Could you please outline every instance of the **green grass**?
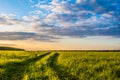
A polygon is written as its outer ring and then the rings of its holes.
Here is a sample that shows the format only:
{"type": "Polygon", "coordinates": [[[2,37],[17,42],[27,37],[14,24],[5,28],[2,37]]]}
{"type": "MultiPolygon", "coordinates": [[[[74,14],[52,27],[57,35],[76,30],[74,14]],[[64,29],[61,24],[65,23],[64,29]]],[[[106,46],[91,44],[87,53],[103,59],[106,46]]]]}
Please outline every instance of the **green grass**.
{"type": "Polygon", "coordinates": [[[40,52],[36,52],[18,51],[0,51],[0,80],[120,80],[120,52],[94,52],[76,51],[68,51],[62,52],[64,51],[50,52],[44,52],[46,51],[40,52]]]}
{"type": "Polygon", "coordinates": [[[86,80],[120,80],[120,52],[60,52],[60,55],[58,60],[58,64],[62,65],[65,69],[66,70],[70,73],[74,75],[79,77],[79,79],[86,80]]]}

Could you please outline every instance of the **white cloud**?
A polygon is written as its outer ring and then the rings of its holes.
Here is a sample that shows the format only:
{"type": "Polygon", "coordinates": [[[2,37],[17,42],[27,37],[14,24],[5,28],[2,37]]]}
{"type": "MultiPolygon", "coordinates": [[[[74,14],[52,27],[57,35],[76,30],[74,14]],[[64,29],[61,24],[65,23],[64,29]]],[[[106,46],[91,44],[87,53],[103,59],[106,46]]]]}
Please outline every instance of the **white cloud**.
{"type": "Polygon", "coordinates": [[[49,10],[55,7],[51,5],[47,5],[38,3],[39,4],[34,5],[37,7],[41,9],[49,10]]]}
{"type": "Polygon", "coordinates": [[[34,21],[39,20],[39,16],[35,15],[31,16],[24,16],[23,17],[22,16],[23,20],[28,21],[34,21]]]}
{"type": "MultiPolygon", "coordinates": [[[[66,3],[67,4],[65,1],[59,2],[58,0],[54,0],[49,4],[41,4],[40,2],[34,5],[36,7],[40,9],[47,10],[47,11],[51,11],[52,13],[56,13],[60,14],[65,13],[69,14],[71,12],[65,8],[66,3]]],[[[42,10],[41,11],[42,13],[42,10]]]]}
{"type": "Polygon", "coordinates": [[[81,3],[83,1],[81,0],[76,0],[76,3],[81,3]]]}
{"type": "Polygon", "coordinates": [[[12,18],[17,15],[13,14],[6,14],[2,13],[1,15],[0,13],[0,18],[10,19],[14,19],[12,18]]]}
{"type": "Polygon", "coordinates": [[[29,25],[32,27],[37,27],[35,26],[40,27],[42,26],[42,22],[38,21],[34,22],[31,22],[29,25]]]}
{"type": "Polygon", "coordinates": [[[39,15],[44,13],[40,10],[37,10],[29,12],[30,15],[39,15]]]}
{"type": "Polygon", "coordinates": [[[17,24],[18,21],[13,17],[17,16],[13,14],[0,14],[0,25],[10,25],[17,24]]]}
{"type": "Polygon", "coordinates": [[[52,0],[51,4],[56,6],[59,5],[59,0],[52,0]]]}
{"type": "Polygon", "coordinates": [[[32,0],[28,0],[31,2],[29,3],[34,3],[34,1],[32,0]]]}
{"type": "Polygon", "coordinates": [[[112,16],[112,15],[105,13],[101,15],[104,17],[111,18],[112,16]]]}
{"type": "Polygon", "coordinates": [[[71,12],[65,8],[65,4],[66,5],[68,4],[64,1],[60,2],[57,0],[53,0],[51,3],[52,6],[55,6],[50,10],[54,13],[61,13],[59,14],[65,13],[70,14],[71,12]]]}
{"type": "Polygon", "coordinates": [[[12,32],[16,31],[14,32],[21,31],[32,31],[32,28],[28,26],[30,26],[30,23],[26,22],[29,20],[30,20],[34,21],[39,19],[39,17],[38,16],[34,16],[30,17],[26,16],[23,17],[24,20],[20,20],[15,18],[16,15],[12,14],[0,14],[0,32],[5,32],[6,31],[10,32],[14,31],[12,32]],[[27,21],[25,21],[26,19],[27,21]]]}
{"type": "Polygon", "coordinates": [[[53,8],[52,9],[51,11],[55,13],[60,13],[60,14],[64,13],[68,14],[72,13],[68,10],[66,10],[64,6],[58,5],[60,6],[57,6],[53,8]]]}
{"type": "Polygon", "coordinates": [[[90,19],[92,19],[92,21],[96,22],[98,19],[96,16],[94,16],[90,19]]]}

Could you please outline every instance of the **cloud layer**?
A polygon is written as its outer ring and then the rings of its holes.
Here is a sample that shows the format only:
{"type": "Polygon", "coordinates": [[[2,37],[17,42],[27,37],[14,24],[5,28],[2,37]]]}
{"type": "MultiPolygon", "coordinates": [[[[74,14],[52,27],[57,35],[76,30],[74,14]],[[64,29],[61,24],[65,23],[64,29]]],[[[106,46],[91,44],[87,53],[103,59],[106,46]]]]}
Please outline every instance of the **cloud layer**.
{"type": "Polygon", "coordinates": [[[0,26],[7,26],[20,25],[23,27],[19,32],[15,31],[14,32],[10,32],[8,28],[7,32],[0,32],[0,39],[7,40],[22,40],[31,39],[45,41],[52,41],[61,38],[65,36],[70,37],[76,37],[81,38],[93,36],[105,36],[120,37],[120,1],[118,0],[74,0],[47,0],[41,1],[43,0],[33,1],[35,0],[30,0],[31,6],[34,10],[29,12],[29,15],[20,16],[22,17],[20,18],[16,18],[16,15],[12,14],[0,14],[0,26]]]}

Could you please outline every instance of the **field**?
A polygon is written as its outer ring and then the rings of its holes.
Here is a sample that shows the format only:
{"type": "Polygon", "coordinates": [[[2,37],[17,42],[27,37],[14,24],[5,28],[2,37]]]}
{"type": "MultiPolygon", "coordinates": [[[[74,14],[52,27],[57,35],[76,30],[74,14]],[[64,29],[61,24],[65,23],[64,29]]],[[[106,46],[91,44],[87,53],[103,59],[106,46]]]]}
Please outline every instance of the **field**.
{"type": "Polygon", "coordinates": [[[43,51],[39,52],[21,51],[0,51],[0,80],[120,80],[120,52],[98,52],[78,51],[66,51],[48,52],[43,51]]]}

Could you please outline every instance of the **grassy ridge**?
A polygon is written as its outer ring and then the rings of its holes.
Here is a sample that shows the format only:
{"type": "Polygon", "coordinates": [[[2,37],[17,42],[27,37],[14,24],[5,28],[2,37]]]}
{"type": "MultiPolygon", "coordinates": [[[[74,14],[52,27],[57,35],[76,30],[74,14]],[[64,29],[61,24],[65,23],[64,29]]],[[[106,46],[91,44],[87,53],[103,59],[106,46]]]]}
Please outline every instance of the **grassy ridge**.
{"type": "Polygon", "coordinates": [[[36,52],[18,51],[0,51],[0,80],[119,80],[120,78],[120,52],[83,52],[75,51],[69,52],[71,51],[47,52],[36,52]]]}

